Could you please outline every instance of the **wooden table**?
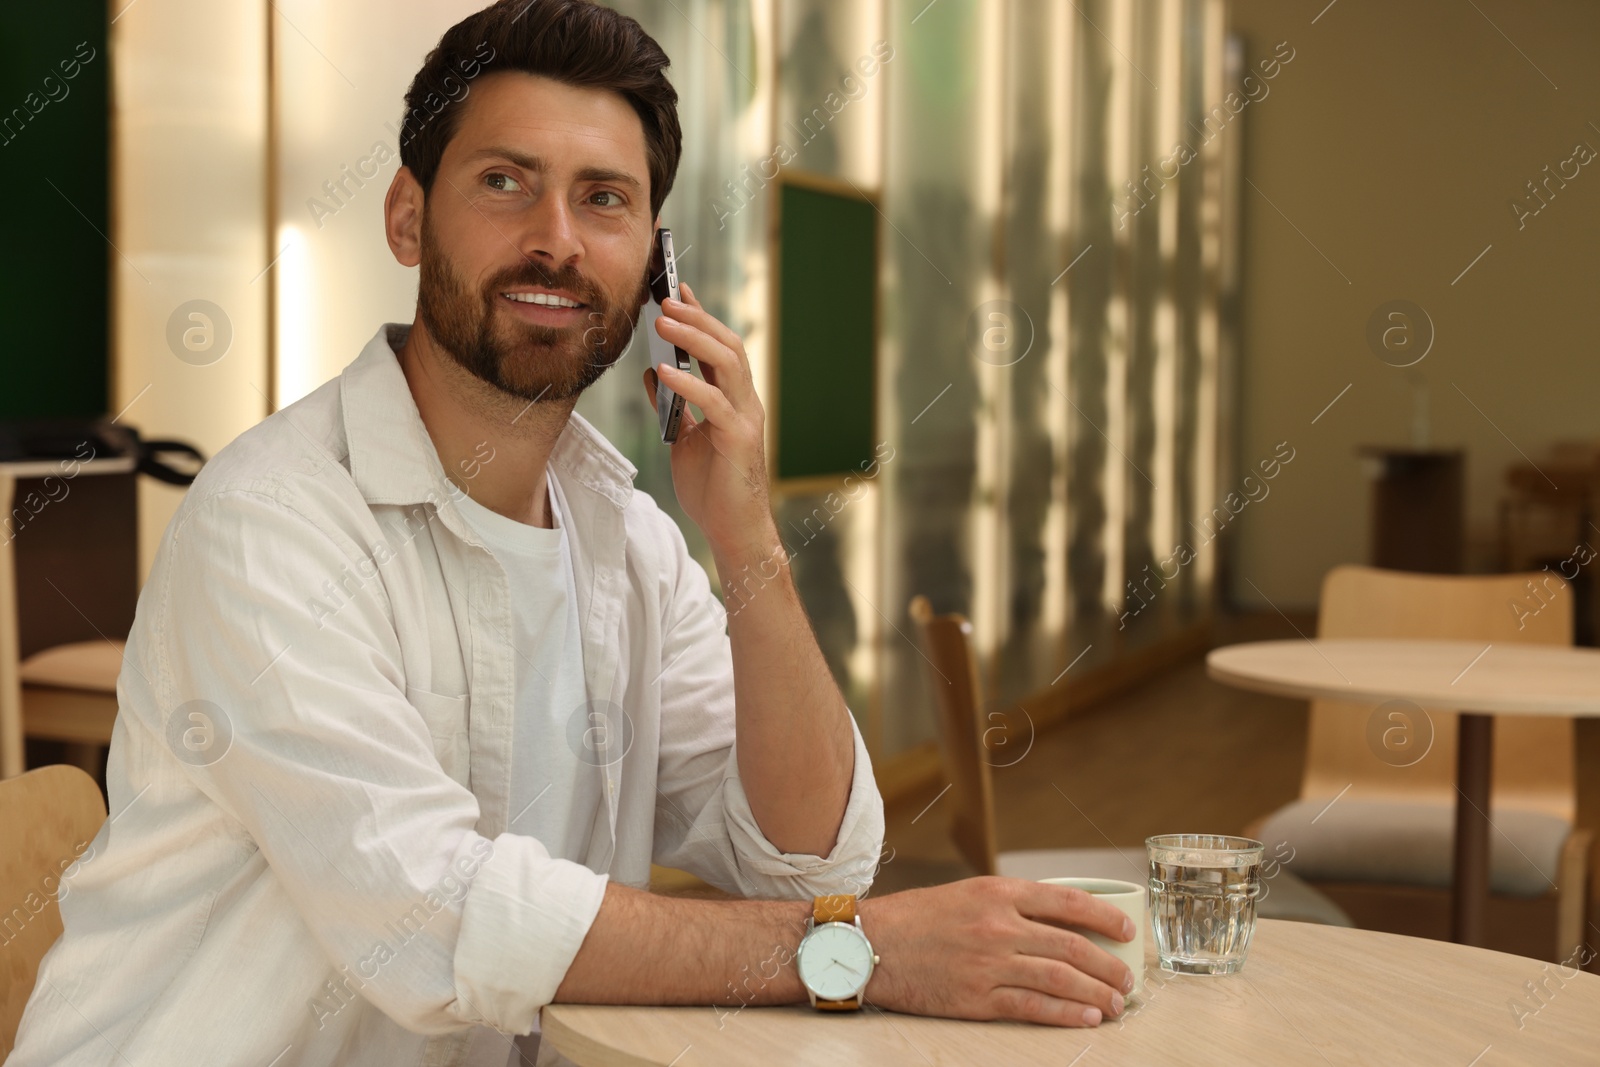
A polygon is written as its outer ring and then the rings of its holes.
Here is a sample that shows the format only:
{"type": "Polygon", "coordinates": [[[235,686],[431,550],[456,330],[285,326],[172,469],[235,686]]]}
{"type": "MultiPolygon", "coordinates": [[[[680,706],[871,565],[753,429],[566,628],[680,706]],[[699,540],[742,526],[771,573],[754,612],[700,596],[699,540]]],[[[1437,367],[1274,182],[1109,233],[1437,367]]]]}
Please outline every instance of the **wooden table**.
{"type": "Polygon", "coordinates": [[[1153,947],[1147,941],[1147,994],[1131,1002],[1123,1017],[1091,1030],[933,1019],[865,1009],[862,1013],[820,1015],[808,1007],[723,1009],[551,1005],[541,1014],[544,1039],[582,1067],[748,1067],[836,1067],[843,1064],[906,1067],[989,1064],[1110,1065],[1271,1063],[1275,1065],[1440,1064],[1452,1067],[1594,1063],[1600,1056],[1600,977],[1521,957],[1445,942],[1305,923],[1260,919],[1244,971],[1235,976],[1186,976],[1157,971],[1153,947]],[[1549,990],[1533,1000],[1523,983],[1549,990]]]}
{"type": "Polygon", "coordinates": [[[1484,915],[1489,889],[1489,825],[1493,714],[1600,717],[1600,650],[1544,645],[1490,645],[1459,641],[1298,639],[1241,644],[1213,650],[1206,659],[1209,676],[1228,685],[1282,696],[1379,704],[1386,700],[1405,699],[1425,708],[1459,711],[1452,929],[1452,939],[1465,944],[1482,944],[1484,915]]]}

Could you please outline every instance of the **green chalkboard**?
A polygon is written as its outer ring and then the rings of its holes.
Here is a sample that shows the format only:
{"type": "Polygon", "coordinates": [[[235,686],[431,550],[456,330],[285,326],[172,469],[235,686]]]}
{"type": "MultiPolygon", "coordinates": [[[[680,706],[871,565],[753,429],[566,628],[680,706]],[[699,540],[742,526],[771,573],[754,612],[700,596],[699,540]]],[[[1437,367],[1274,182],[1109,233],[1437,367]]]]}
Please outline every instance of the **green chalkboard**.
{"type": "Polygon", "coordinates": [[[779,287],[777,472],[781,480],[858,472],[874,453],[877,263],[875,207],[864,198],[785,183],[780,193],[779,287]]]}
{"type": "Polygon", "coordinates": [[[0,6],[0,201],[8,206],[0,215],[0,322],[5,332],[0,418],[101,416],[107,413],[109,227],[108,218],[108,96],[107,5],[92,3],[10,3],[0,6]]]}

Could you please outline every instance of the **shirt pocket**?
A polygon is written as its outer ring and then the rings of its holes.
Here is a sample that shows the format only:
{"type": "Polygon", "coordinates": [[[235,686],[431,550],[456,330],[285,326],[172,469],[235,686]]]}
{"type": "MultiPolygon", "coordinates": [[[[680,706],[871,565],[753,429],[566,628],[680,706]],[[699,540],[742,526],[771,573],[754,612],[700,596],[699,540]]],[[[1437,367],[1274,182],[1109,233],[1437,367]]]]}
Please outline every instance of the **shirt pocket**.
{"type": "Polygon", "coordinates": [[[428,728],[436,756],[447,775],[465,787],[469,786],[470,751],[468,729],[468,695],[446,696],[408,685],[405,691],[408,702],[420,713],[428,728]]]}

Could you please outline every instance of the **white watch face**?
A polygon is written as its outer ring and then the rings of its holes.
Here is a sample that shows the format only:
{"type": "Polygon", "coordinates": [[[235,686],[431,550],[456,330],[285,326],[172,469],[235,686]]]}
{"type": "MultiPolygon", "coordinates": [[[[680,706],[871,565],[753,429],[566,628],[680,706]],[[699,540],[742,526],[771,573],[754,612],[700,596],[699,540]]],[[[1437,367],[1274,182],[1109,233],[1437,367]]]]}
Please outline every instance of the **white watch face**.
{"type": "Polygon", "coordinates": [[[873,968],[872,951],[867,939],[855,925],[841,923],[825,923],[817,926],[800,944],[797,962],[802,981],[818,998],[826,1000],[844,1000],[857,995],[862,989],[873,968]]]}

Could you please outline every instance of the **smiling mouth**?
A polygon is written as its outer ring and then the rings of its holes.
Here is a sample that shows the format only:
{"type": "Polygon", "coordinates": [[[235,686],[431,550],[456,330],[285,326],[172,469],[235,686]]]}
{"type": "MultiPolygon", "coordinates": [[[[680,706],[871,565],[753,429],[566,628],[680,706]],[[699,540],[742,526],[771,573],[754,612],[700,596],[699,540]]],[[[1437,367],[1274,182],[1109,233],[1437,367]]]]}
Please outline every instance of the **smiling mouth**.
{"type": "Polygon", "coordinates": [[[515,303],[556,310],[565,309],[573,310],[587,307],[584,303],[553,294],[543,293],[501,293],[502,298],[515,303]]]}

